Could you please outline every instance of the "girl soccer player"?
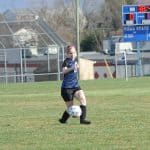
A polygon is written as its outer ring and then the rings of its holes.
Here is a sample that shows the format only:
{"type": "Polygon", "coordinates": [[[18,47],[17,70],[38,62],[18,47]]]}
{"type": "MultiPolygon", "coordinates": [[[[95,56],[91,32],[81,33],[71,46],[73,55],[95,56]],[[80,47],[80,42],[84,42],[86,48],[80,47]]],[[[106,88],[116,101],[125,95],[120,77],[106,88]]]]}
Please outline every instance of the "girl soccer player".
{"type": "MultiPolygon", "coordinates": [[[[80,101],[80,107],[82,111],[82,113],[80,117],[80,124],[90,124],[91,122],[87,120],[85,120],[86,116],[86,99],[85,95],[78,82],[78,71],[79,65],[78,65],[76,57],[77,57],[77,53],[75,47],[76,46],[71,45],[67,47],[67,57],[64,61],[62,65],[62,69],[64,76],[64,78],[62,82],[61,89],[61,95],[67,107],[67,109],[71,106],[73,105],[73,103],[74,97],[80,101]]],[[[65,110],[62,116],[59,120],[60,123],[66,123],[66,122],[70,116],[67,111],[67,110],[65,110]]]]}

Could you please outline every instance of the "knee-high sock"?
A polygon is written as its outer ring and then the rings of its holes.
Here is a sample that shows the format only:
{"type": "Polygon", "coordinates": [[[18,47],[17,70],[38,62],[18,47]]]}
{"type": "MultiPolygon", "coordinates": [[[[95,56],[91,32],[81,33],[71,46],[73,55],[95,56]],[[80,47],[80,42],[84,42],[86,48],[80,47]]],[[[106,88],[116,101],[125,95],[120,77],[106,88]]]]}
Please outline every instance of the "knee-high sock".
{"type": "Polygon", "coordinates": [[[80,121],[81,121],[85,120],[86,116],[86,106],[82,105],[80,105],[80,107],[82,111],[82,113],[80,117],[80,121]]]}
{"type": "Polygon", "coordinates": [[[65,110],[62,116],[61,120],[64,122],[68,121],[67,120],[70,116],[66,110],[65,110]]]}

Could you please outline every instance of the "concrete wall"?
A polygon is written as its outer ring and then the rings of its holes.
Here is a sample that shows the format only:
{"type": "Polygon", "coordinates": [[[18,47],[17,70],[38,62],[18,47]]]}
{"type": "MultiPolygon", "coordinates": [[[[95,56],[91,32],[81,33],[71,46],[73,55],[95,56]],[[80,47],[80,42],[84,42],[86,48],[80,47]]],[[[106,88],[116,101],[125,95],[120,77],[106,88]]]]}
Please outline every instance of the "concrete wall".
{"type": "Polygon", "coordinates": [[[111,77],[111,76],[115,77],[115,66],[111,63],[108,62],[108,68],[106,65],[104,61],[102,62],[96,62],[94,65],[94,71],[95,79],[112,78],[111,77]]]}
{"type": "MultiPolygon", "coordinates": [[[[98,63],[94,64],[95,79],[111,78],[114,77],[112,78],[116,78],[116,68],[115,64],[113,64],[109,62],[108,61],[108,66],[105,66],[107,65],[103,62],[96,62],[98,63]]],[[[126,76],[126,72],[125,68],[126,69],[124,64],[119,64],[121,65],[117,65],[117,78],[125,78],[126,76]]],[[[136,76],[136,65],[134,64],[130,65],[127,65],[127,76],[129,77],[136,76]]],[[[146,69],[148,68],[144,69],[145,71],[149,69],[146,69]]]]}

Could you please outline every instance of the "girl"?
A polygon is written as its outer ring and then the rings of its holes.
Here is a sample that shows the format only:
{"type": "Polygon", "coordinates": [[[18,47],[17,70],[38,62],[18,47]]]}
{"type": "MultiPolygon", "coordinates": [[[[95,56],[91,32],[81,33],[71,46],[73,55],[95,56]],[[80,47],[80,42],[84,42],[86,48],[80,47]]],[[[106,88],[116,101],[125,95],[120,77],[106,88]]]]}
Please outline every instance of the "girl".
{"type": "MultiPolygon", "coordinates": [[[[82,111],[82,113],[80,117],[80,124],[89,124],[92,122],[85,120],[86,116],[86,99],[85,95],[83,91],[80,87],[78,81],[78,68],[79,68],[76,57],[77,57],[77,53],[75,47],[76,46],[71,45],[69,46],[67,46],[67,57],[64,61],[62,65],[62,69],[64,76],[64,78],[61,87],[61,95],[67,107],[67,109],[71,106],[73,105],[73,101],[74,97],[80,101],[80,107],[82,111]]],[[[66,123],[67,120],[70,116],[67,111],[68,110],[65,110],[62,116],[59,120],[60,123],[66,123]]]]}

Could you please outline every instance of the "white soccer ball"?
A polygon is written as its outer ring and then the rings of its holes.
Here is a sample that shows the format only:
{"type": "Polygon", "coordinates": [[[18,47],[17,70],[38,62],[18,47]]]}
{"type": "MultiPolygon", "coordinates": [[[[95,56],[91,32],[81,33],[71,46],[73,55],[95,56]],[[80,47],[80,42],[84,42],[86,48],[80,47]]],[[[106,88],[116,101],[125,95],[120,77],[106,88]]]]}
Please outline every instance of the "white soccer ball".
{"type": "Polygon", "coordinates": [[[74,106],[70,106],[67,111],[68,112],[70,116],[75,117],[80,117],[82,112],[80,107],[77,105],[72,105],[74,106]]]}

